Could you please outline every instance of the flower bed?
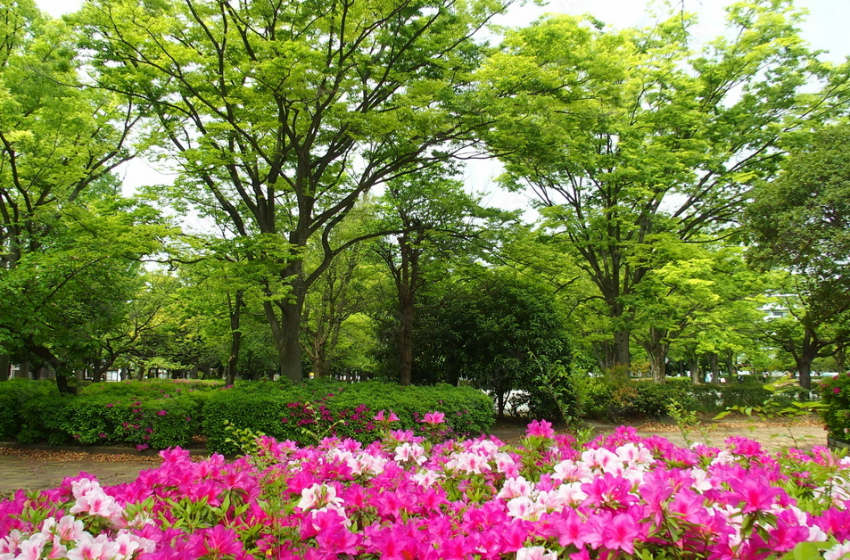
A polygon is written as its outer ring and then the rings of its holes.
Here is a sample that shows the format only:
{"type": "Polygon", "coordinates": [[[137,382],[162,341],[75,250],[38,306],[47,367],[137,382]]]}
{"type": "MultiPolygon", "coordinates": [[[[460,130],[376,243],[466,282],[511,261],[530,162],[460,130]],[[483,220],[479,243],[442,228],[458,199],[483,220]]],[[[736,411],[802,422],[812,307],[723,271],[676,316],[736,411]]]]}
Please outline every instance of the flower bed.
{"type": "MultiPolygon", "coordinates": [[[[257,439],[255,452],[228,464],[219,454],[195,463],[181,448],[162,451],[163,464],[141,474],[135,482],[104,488],[85,474],[65,480],[58,489],[26,495],[22,492],[0,504],[0,560],[51,558],[121,560],[292,558],[479,559],[704,558],[778,558],[793,550],[793,557],[837,559],[850,552],[850,459],[837,459],[826,448],[770,455],[746,437],[729,438],[726,451],[708,447],[680,448],[659,437],[639,438],[633,428],[621,428],[580,448],[568,435],[555,435],[547,422],[532,422],[521,446],[506,446],[493,437],[439,442],[442,414],[426,415],[427,437],[385,429],[383,439],[365,446],[353,440],[326,439],[317,446],[303,447],[265,437],[257,439]]],[[[387,427],[395,418],[381,413],[375,421],[387,427]]]]}

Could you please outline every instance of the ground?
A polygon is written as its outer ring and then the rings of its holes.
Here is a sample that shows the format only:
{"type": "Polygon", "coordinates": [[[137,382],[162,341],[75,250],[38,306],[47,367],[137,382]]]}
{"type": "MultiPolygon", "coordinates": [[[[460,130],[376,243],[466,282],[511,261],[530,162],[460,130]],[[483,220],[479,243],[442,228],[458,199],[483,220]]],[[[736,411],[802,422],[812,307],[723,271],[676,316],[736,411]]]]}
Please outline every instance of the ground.
{"type": "MultiPolygon", "coordinates": [[[[121,448],[107,448],[94,453],[76,450],[6,446],[0,445],[0,498],[19,489],[46,489],[58,486],[64,478],[84,472],[96,476],[103,486],[133,481],[142,470],[156,468],[160,461],[158,456],[150,454],[127,453],[121,448]]],[[[809,449],[815,446],[826,446],[826,433],[819,419],[811,417],[788,426],[780,422],[754,422],[740,418],[715,422],[704,421],[698,430],[691,431],[688,435],[689,443],[700,442],[721,447],[727,437],[740,435],[757,441],[772,452],[787,447],[809,449]]],[[[686,446],[686,441],[676,424],[661,422],[642,422],[633,424],[642,436],[660,435],[681,446],[686,446]]],[[[524,433],[525,422],[504,421],[497,424],[491,433],[509,443],[517,443],[524,433]]],[[[612,432],[617,426],[613,424],[590,423],[595,433],[612,432]]],[[[204,455],[199,449],[195,454],[204,455]]]]}

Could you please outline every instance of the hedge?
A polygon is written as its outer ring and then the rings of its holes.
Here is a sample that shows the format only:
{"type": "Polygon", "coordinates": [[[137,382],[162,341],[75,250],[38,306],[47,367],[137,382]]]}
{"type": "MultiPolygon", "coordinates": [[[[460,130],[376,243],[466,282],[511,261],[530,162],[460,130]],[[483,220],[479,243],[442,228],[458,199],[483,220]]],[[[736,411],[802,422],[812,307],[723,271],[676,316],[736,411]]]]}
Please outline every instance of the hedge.
{"type": "Polygon", "coordinates": [[[804,402],[818,399],[818,391],[809,391],[801,388],[797,388],[781,395],[775,395],[759,385],[744,383],[736,383],[716,385],[693,385],[689,378],[672,378],[662,385],[649,380],[613,381],[597,378],[592,383],[588,394],[585,398],[585,412],[587,416],[618,421],[626,417],[658,418],[667,414],[667,406],[673,398],[686,409],[708,414],[714,414],[736,406],[744,407],[760,405],[772,397],[783,405],[794,401],[804,402]]]}
{"type": "Polygon", "coordinates": [[[327,436],[348,437],[364,443],[374,441],[378,434],[372,418],[380,410],[393,411],[399,418],[396,429],[413,430],[419,427],[422,416],[428,411],[440,411],[446,415],[446,422],[456,436],[486,433],[493,425],[493,404],[489,397],[472,388],[441,385],[431,387],[401,386],[376,382],[367,382],[347,385],[321,380],[298,386],[282,386],[278,389],[260,390],[256,384],[237,386],[217,394],[210,400],[207,410],[204,431],[208,439],[208,450],[228,453],[234,452],[236,448],[226,424],[229,420],[235,428],[262,432],[277,439],[309,444],[327,436]],[[251,411],[262,411],[258,415],[251,411]]]}
{"type": "Polygon", "coordinates": [[[79,397],[60,395],[50,381],[11,380],[0,384],[0,437],[26,443],[46,442],[52,445],[74,443],[87,445],[112,444],[159,448],[190,445],[197,436],[206,437],[208,450],[227,453],[236,451],[228,425],[302,443],[312,443],[325,436],[351,437],[366,444],[378,436],[372,417],[381,410],[394,411],[399,418],[396,429],[419,429],[419,420],[428,411],[442,411],[454,436],[488,432],[494,422],[492,400],[473,388],[442,385],[431,387],[409,387],[373,382],[348,385],[328,380],[318,380],[296,385],[286,382],[240,382],[229,388],[220,383],[163,380],[137,381],[92,385],[82,390],[79,397]]]}

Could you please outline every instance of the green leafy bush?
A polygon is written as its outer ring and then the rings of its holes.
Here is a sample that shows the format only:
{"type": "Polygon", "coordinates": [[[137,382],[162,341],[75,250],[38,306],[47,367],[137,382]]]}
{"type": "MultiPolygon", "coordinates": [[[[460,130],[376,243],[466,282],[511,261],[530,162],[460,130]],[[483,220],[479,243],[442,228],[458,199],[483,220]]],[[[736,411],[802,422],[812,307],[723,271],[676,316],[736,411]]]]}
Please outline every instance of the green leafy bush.
{"type": "Polygon", "coordinates": [[[23,422],[22,411],[25,404],[51,395],[59,395],[55,382],[44,380],[11,379],[0,383],[0,440],[12,440],[17,439],[17,435],[23,422]]]}
{"type": "Polygon", "coordinates": [[[20,416],[21,420],[20,429],[17,435],[17,440],[22,443],[31,443],[46,442],[51,445],[61,445],[70,442],[70,437],[65,427],[69,408],[76,397],[68,395],[61,395],[56,391],[25,402],[21,408],[20,416]]]}
{"type": "Polygon", "coordinates": [[[268,384],[266,388],[260,389],[261,385],[238,386],[216,393],[207,404],[204,428],[210,450],[233,454],[237,450],[227,429],[228,421],[237,429],[248,429],[283,440],[287,439],[301,443],[313,443],[324,436],[349,437],[365,443],[373,441],[378,435],[371,418],[381,410],[392,410],[400,418],[396,429],[416,429],[425,412],[440,411],[446,415],[446,422],[455,435],[477,434],[488,431],[493,423],[492,402],[486,395],[472,388],[441,385],[430,387],[401,386],[376,382],[344,384],[327,380],[318,380],[298,386],[268,384]]]}
{"type": "Polygon", "coordinates": [[[840,441],[850,442],[850,374],[843,374],[830,379],[823,379],[819,386],[822,401],[828,407],[822,410],[822,414],[829,436],[840,441]]]}
{"type": "Polygon", "coordinates": [[[379,383],[344,384],[331,380],[316,380],[297,385],[286,382],[241,382],[227,388],[220,384],[201,384],[159,380],[93,385],[84,389],[79,396],[60,396],[53,385],[22,380],[0,392],[0,401],[9,403],[0,417],[0,426],[9,436],[25,443],[46,442],[53,444],[76,443],[86,445],[112,444],[159,448],[189,445],[194,436],[206,436],[210,450],[228,453],[236,451],[226,425],[301,443],[313,443],[326,436],[350,437],[365,443],[373,441],[378,435],[372,419],[379,410],[394,411],[399,418],[396,429],[418,430],[424,414],[431,411],[443,412],[452,436],[486,433],[494,422],[492,400],[475,388],[444,385],[418,387],[379,383]]]}
{"type": "Polygon", "coordinates": [[[635,383],[637,390],[637,397],[632,406],[633,414],[642,417],[658,418],[667,414],[667,410],[671,401],[676,401],[686,409],[694,408],[696,402],[691,393],[692,385],[679,382],[667,383],[656,383],[652,381],[641,381],[635,383]]]}

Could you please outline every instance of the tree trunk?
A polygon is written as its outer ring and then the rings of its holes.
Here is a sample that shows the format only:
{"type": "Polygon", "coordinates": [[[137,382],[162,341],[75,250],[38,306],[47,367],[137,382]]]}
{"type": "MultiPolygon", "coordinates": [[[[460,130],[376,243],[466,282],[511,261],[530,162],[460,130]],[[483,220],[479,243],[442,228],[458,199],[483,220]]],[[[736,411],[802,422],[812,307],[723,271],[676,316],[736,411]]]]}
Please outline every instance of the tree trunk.
{"type": "Polygon", "coordinates": [[[11,365],[9,356],[5,354],[0,354],[0,381],[5,381],[9,379],[10,375],[10,371],[11,365]]]}
{"type": "Polygon", "coordinates": [[[189,379],[198,379],[198,373],[199,367],[197,363],[195,363],[190,370],[189,377],[189,379]]]}
{"type": "Polygon", "coordinates": [[[73,375],[73,371],[66,371],[66,364],[61,361],[58,357],[53,354],[51,350],[45,347],[37,345],[30,345],[27,349],[46,363],[54,372],[58,390],[60,394],[75,394],[75,389],[68,384],[68,376],[73,375]]]}
{"type": "Polygon", "coordinates": [[[238,376],[238,364],[242,333],[240,329],[241,312],[243,297],[242,291],[237,291],[235,295],[235,301],[231,303],[228,295],[228,302],[230,306],[231,347],[227,367],[225,385],[233,385],[238,376]]]}
{"type": "Polygon", "coordinates": [[[717,353],[712,352],[707,354],[711,371],[711,384],[719,384],[720,379],[719,359],[717,353]]]}
{"type": "Polygon", "coordinates": [[[658,383],[663,383],[666,378],[666,359],[670,346],[663,341],[668,331],[662,329],[650,328],[648,337],[642,340],[642,346],[649,356],[650,364],[650,370],[654,381],[658,383]]]}
{"type": "Polygon", "coordinates": [[[691,379],[693,384],[696,385],[703,383],[699,366],[699,361],[695,355],[688,359],[689,370],[691,379]]]}
{"type": "MultiPolygon", "coordinates": [[[[413,313],[414,315],[413,302],[407,297],[400,297],[401,319],[399,330],[399,345],[400,373],[399,384],[405,386],[411,384],[412,379],[413,345],[412,341],[413,327],[413,313]]],[[[411,294],[405,294],[405,296],[409,296],[411,294]]]]}
{"type": "MultiPolygon", "coordinates": [[[[263,301],[263,308],[275,342],[279,360],[280,374],[296,383],[300,383],[303,379],[303,371],[301,357],[300,332],[301,318],[305,294],[303,282],[292,282],[293,292],[289,298],[279,302],[263,301]],[[281,312],[280,319],[276,314],[278,308],[281,312]]],[[[268,289],[266,295],[270,295],[268,289]]]]}
{"type": "Polygon", "coordinates": [[[145,374],[145,370],[144,365],[140,365],[137,371],[136,378],[137,381],[142,381],[144,378],[145,374]]]}
{"type": "Polygon", "coordinates": [[[628,373],[629,372],[630,364],[630,330],[622,330],[615,333],[614,337],[614,341],[616,349],[616,366],[624,367],[628,373]]]}
{"type": "Polygon", "coordinates": [[[841,345],[835,352],[834,357],[836,364],[837,374],[841,375],[845,373],[846,347],[841,345]]]}
{"type": "Polygon", "coordinates": [[[103,379],[103,375],[105,371],[109,367],[103,367],[102,360],[98,359],[93,361],[92,374],[92,383],[100,383],[103,379]]]}
{"type": "Polygon", "coordinates": [[[805,389],[811,389],[811,366],[814,356],[809,357],[803,357],[799,360],[795,360],[796,362],[799,374],[798,380],[801,387],[805,389]]]}
{"type": "Polygon", "coordinates": [[[735,364],[735,357],[734,352],[730,350],[726,355],[726,362],[727,370],[731,379],[736,379],[738,374],[737,368],[735,364]]]}
{"type": "Polygon", "coordinates": [[[20,368],[18,372],[17,377],[23,379],[31,379],[31,365],[29,361],[26,361],[20,364],[20,368]]]}
{"type": "Polygon", "coordinates": [[[296,383],[303,382],[303,369],[301,357],[300,334],[301,311],[304,297],[295,296],[301,301],[279,303],[282,313],[282,327],[281,331],[282,339],[278,344],[281,371],[281,375],[296,383]]]}

